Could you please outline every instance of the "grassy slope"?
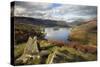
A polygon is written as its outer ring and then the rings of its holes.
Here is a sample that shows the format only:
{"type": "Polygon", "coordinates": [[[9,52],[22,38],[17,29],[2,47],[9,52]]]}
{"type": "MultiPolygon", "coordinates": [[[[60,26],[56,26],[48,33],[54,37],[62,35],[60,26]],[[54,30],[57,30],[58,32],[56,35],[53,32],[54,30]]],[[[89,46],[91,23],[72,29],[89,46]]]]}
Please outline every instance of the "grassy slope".
{"type": "Polygon", "coordinates": [[[71,30],[70,39],[70,40],[75,41],[77,41],[83,44],[87,44],[96,45],[97,43],[96,44],[97,39],[96,35],[97,37],[97,29],[96,31],[97,23],[96,22],[98,21],[94,20],[92,21],[90,21],[86,23],[79,26],[77,26],[71,30]]]}

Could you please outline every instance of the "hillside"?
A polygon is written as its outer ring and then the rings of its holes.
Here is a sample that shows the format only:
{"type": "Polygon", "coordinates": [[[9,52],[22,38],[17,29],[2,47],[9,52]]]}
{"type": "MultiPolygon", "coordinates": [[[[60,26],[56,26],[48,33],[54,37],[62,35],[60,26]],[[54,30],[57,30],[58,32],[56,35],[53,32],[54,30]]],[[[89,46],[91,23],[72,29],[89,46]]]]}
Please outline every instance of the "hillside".
{"type": "Polygon", "coordinates": [[[37,25],[48,27],[58,26],[59,27],[69,27],[67,23],[64,21],[51,20],[45,19],[39,19],[27,17],[12,17],[13,20],[14,18],[14,23],[25,23],[37,25]]]}
{"type": "MultiPolygon", "coordinates": [[[[43,27],[41,23],[47,23],[47,24],[42,24],[46,26],[51,26],[49,25],[48,24],[51,24],[55,21],[53,21],[50,23],[51,20],[41,20],[41,21],[36,19],[30,18],[19,18],[19,17],[14,19],[15,25],[15,32],[14,30],[15,38],[14,51],[14,55],[15,65],[19,65],[32,64],[48,64],[57,63],[74,62],[90,61],[94,61],[97,60],[97,20],[93,20],[89,21],[86,22],[72,27],[70,31],[69,40],[67,43],[62,43],[60,40],[59,42],[57,41],[44,39],[45,34],[44,29],[46,27],[43,27]],[[48,21],[49,22],[44,22],[44,21],[48,21]],[[40,23],[40,27],[39,25],[40,23]]],[[[62,26],[60,25],[55,23],[55,25],[62,26]]],[[[55,22],[57,22],[56,20],[55,22]]]]}
{"type": "Polygon", "coordinates": [[[71,41],[77,41],[83,44],[83,43],[86,44],[96,45],[97,43],[97,20],[93,20],[86,22],[86,23],[75,27],[71,29],[71,32],[69,38],[71,41]]]}

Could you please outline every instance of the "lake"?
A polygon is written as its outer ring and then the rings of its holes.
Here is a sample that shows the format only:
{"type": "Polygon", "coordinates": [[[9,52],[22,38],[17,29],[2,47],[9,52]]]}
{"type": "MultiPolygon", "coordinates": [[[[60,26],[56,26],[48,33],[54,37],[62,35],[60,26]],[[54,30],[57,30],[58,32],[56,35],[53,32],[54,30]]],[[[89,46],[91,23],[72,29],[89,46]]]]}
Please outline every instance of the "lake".
{"type": "Polygon", "coordinates": [[[52,27],[54,28],[45,28],[45,34],[46,32],[45,39],[51,40],[60,41],[66,43],[68,40],[69,35],[70,31],[69,28],[56,28],[52,27]]]}

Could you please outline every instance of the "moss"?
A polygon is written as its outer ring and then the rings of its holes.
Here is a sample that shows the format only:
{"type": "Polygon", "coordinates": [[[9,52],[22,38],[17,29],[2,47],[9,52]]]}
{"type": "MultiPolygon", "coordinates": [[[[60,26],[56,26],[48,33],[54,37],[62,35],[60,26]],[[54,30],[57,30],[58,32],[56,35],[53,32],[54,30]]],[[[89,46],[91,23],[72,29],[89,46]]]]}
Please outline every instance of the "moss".
{"type": "Polygon", "coordinates": [[[25,46],[26,46],[26,43],[21,43],[23,44],[19,44],[15,46],[14,51],[14,57],[15,59],[19,57],[23,54],[25,46]]]}

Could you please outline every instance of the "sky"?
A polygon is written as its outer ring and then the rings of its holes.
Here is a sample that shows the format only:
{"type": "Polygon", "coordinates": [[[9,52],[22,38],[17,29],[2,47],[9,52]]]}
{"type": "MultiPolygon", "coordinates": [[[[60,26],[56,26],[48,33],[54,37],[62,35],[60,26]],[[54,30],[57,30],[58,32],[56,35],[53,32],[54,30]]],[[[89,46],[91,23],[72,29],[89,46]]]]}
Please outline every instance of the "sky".
{"type": "Polygon", "coordinates": [[[19,16],[30,17],[34,18],[47,19],[56,20],[60,20],[64,21],[71,22],[79,20],[86,20],[94,18],[98,17],[97,16],[97,7],[95,6],[79,5],[64,4],[56,3],[50,3],[36,2],[22,2],[17,1],[15,2],[14,11],[14,16],[19,16]]]}

